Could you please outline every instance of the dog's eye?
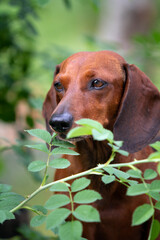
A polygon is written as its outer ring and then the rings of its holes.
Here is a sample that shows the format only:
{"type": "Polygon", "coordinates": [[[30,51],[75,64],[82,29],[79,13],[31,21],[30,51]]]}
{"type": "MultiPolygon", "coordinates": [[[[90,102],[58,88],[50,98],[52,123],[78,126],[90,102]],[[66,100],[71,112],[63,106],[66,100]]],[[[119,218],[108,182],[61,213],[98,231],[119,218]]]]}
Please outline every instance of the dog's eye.
{"type": "Polygon", "coordinates": [[[56,91],[60,92],[64,90],[64,89],[63,85],[59,82],[55,82],[54,85],[56,91]]]}
{"type": "Polygon", "coordinates": [[[95,79],[91,81],[91,88],[97,89],[97,90],[102,88],[108,83],[104,81],[99,79],[95,79]]]}

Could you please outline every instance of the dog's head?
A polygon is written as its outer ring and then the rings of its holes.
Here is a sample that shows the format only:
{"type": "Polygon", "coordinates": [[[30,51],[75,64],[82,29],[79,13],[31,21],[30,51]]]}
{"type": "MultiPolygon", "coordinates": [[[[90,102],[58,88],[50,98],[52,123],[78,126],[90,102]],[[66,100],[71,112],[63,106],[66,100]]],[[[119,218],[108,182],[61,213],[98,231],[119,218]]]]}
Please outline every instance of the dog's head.
{"type": "Polygon", "coordinates": [[[75,126],[74,121],[84,118],[89,118],[100,122],[104,127],[109,129],[114,132],[115,139],[124,141],[123,148],[131,153],[139,150],[153,141],[160,128],[160,94],[157,88],[152,83],[147,76],[134,65],[128,65],[120,55],[110,51],[101,51],[99,52],[81,52],[73,55],[56,67],[53,83],[46,97],[43,107],[43,115],[46,120],[47,129],[51,132],[53,130],[57,132],[61,138],[65,138],[68,131],[75,126]]]}

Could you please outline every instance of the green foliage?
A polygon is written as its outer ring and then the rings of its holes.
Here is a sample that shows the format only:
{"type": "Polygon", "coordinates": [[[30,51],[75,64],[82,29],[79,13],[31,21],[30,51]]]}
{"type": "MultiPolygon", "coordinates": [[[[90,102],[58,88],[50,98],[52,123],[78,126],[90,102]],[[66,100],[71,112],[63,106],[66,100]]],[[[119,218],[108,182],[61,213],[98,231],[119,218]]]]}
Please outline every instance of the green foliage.
{"type": "Polygon", "coordinates": [[[48,209],[56,209],[60,207],[64,206],[70,203],[70,201],[69,197],[63,194],[57,194],[52,196],[47,200],[47,202],[45,204],[45,208],[48,209]]]}
{"type": "Polygon", "coordinates": [[[19,227],[18,232],[21,233],[22,236],[27,240],[51,240],[51,238],[46,236],[44,236],[41,234],[39,233],[41,232],[36,231],[32,228],[30,228],[30,227],[26,225],[23,225],[19,227]]]}
{"type": "Polygon", "coordinates": [[[51,229],[56,227],[63,223],[66,218],[71,214],[71,211],[65,208],[59,208],[57,209],[56,209],[47,216],[46,223],[46,227],[47,229],[51,229]]]}
{"type": "Polygon", "coordinates": [[[32,145],[25,145],[26,147],[34,149],[39,150],[48,154],[49,152],[48,148],[47,148],[46,144],[36,144],[32,145]]]}
{"type": "Polygon", "coordinates": [[[25,198],[20,195],[13,192],[1,192],[0,197],[0,210],[9,211],[15,207],[22,201],[25,200],[23,199],[25,198]]]}
{"type": "MultiPolygon", "coordinates": [[[[61,240],[72,239],[76,240],[81,239],[83,230],[81,221],[84,222],[100,222],[100,216],[96,208],[88,204],[94,203],[96,201],[100,201],[102,198],[100,194],[94,190],[87,189],[92,181],[84,176],[91,174],[101,175],[102,182],[105,184],[111,184],[116,181],[126,186],[128,196],[135,196],[143,194],[147,194],[151,204],[145,204],[136,208],[133,214],[132,225],[135,226],[143,223],[152,217],[152,224],[151,226],[149,240],[155,240],[159,233],[159,222],[153,218],[155,210],[160,210],[160,180],[156,180],[157,172],[152,169],[148,169],[143,173],[133,165],[140,163],[151,162],[151,161],[160,162],[160,159],[155,158],[147,160],[142,160],[121,164],[117,163],[117,164],[112,163],[116,153],[127,155],[127,153],[121,150],[122,142],[120,141],[115,141],[112,132],[103,128],[101,124],[95,121],[88,119],[83,119],[76,122],[80,125],[78,128],[72,129],[68,135],[68,137],[73,138],[86,134],[92,135],[95,140],[100,141],[105,140],[112,149],[112,154],[105,164],[99,164],[98,166],[81,173],[76,174],[55,182],[47,183],[48,175],[48,168],[60,169],[64,169],[70,166],[70,162],[64,158],[56,158],[58,154],[78,155],[77,151],[72,150],[75,146],[68,142],[60,141],[54,133],[51,137],[47,131],[38,129],[28,130],[26,132],[35,137],[39,138],[47,143],[48,149],[45,143],[38,144],[26,145],[28,148],[32,148],[46,153],[48,157],[46,162],[38,160],[29,164],[28,171],[37,172],[44,170],[43,177],[40,187],[27,198],[25,199],[16,193],[10,192],[11,186],[4,184],[0,184],[0,221],[2,224],[5,220],[14,218],[13,213],[18,209],[24,207],[36,214],[31,220],[30,225],[36,227],[46,223],[46,228],[55,232],[61,240]],[[37,205],[30,207],[25,205],[29,200],[41,191],[47,189],[53,192],[58,192],[47,200],[44,205],[37,205]],[[122,166],[131,168],[128,171],[124,172],[121,168],[122,166]],[[152,198],[157,201],[154,206],[152,198]],[[70,185],[68,182],[69,180],[74,180],[70,185]],[[68,221],[68,217],[71,217],[72,221],[68,221]],[[157,226],[158,230],[154,231],[157,226]],[[148,180],[152,180],[149,184],[148,180]],[[54,157],[56,159],[50,159],[54,157]]],[[[152,145],[157,151],[156,153],[160,153],[160,143],[158,142],[152,145]]]]}
{"type": "Polygon", "coordinates": [[[70,162],[66,159],[62,158],[58,158],[58,159],[51,160],[49,163],[49,166],[56,169],[62,169],[66,168],[70,166],[70,162]]]}
{"type": "Polygon", "coordinates": [[[89,205],[80,205],[82,206],[78,206],[73,213],[74,216],[78,219],[85,222],[100,222],[100,218],[99,213],[95,208],[89,205]]]}
{"type": "Polygon", "coordinates": [[[36,161],[35,161],[29,164],[28,169],[29,171],[33,172],[37,172],[44,169],[46,167],[46,163],[38,160],[36,161]]]}
{"type": "Polygon", "coordinates": [[[148,220],[153,216],[154,212],[154,208],[149,204],[144,204],[140,206],[136,208],[136,209],[133,214],[132,222],[132,226],[135,226],[143,223],[148,220]]]}
{"type": "Polygon", "coordinates": [[[159,237],[160,231],[160,225],[159,221],[153,218],[152,220],[151,229],[150,227],[150,232],[148,240],[153,240],[157,239],[158,235],[159,237]]]}
{"type": "Polygon", "coordinates": [[[42,129],[33,129],[31,130],[24,130],[27,132],[32,136],[36,137],[41,139],[49,144],[50,144],[52,138],[50,134],[48,134],[50,133],[42,129]]]}
{"type": "Polygon", "coordinates": [[[129,177],[136,178],[141,178],[142,176],[142,172],[138,169],[131,169],[126,172],[131,176],[129,177]]]}
{"type": "Polygon", "coordinates": [[[33,24],[33,22],[29,19],[38,17],[37,16],[36,12],[37,8],[33,0],[26,1],[16,0],[18,1],[7,0],[5,1],[1,1],[0,6],[0,30],[1,34],[0,49],[0,56],[1,54],[0,63],[0,93],[0,119],[7,121],[15,121],[15,113],[16,107],[18,103],[21,99],[28,100],[30,96],[30,92],[26,84],[26,79],[29,73],[31,66],[32,60],[32,56],[34,52],[34,48],[33,41],[36,35],[36,30],[33,24]]]}
{"type": "Polygon", "coordinates": [[[36,205],[32,207],[32,211],[33,211],[39,214],[41,213],[45,215],[47,214],[47,209],[44,207],[40,205],[36,205]]]}
{"type": "Polygon", "coordinates": [[[69,190],[68,186],[71,186],[69,184],[61,182],[54,184],[50,189],[50,191],[57,192],[57,191],[60,192],[68,192],[69,190]]]}
{"type": "Polygon", "coordinates": [[[84,177],[81,178],[77,179],[72,183],[71,188],[72,192],[76,192],[84,189],[89,186],[89,185],[91,182],[92,181],[84,177]]]}
{"type": "Polygon", "coordinates": [[[10,192],[11,188],[12,187],[6,184],[0,184],[0,223],[2,223],[6,220],[14,219],[15,218],[13,213],[10,212],[10,210],[17,206],[20,202],[24,200],[24,198],[18,194],[14,193],[15,192],[10,192]]]}
{"type": "Polygon", "coordinates": [[[156,180],[152,181],[152,182],[150,186],[150,191],[155,192],[160,192],[160,180],[156,180]]]}
{"type": "Polygon", "coordinates": [[[0,210],[0,223],[2,223],[6,220],[10,220],[15,218],[13,213],[10,212],[6,210],[0,210]]]}
{"type": "Polygon", "coordinates": [[[60,239],[71,240],[71,239],[78,240],[79,240],[82,234],[82,226],[81,222],[77,221],[73,221],[69,222],[66,222],[60,226],[59,231],[59,233],[60,239]]]}
{"type": "Polygon", "coordinates": [[[6,192],[10,191],[12,187],[10,185],[4,184],[0,184],[0,192],[6,192]]]}
{"type": "Polygon", "coordinates": [[[101,195],[97,192],[93,190],[87,190],[89,189],[85,190],[84,190],[77,193],[74,197],[74,202],[77,203],[91,203],[97,200],[101,200],[102,199],[101,195]]]}
{"type": "Polygon", "coordinates": [[[107,175],[103,175],[105,176],[102,176],[102,181],[106,184],[108,184],[114,181],[115,181],[115,176],[111,175],[112,176],[107,175]]]}
{"type": "Polygon", "coordinates": [[[127,195],[129,196],[133,196],[140,195],[146,193],[150,192],[149,191],[149,189],[147,185],[143,183],[139,183],[141,184],[136,184],[129,187],[127,191],[127,195]]]}
{"type": "Polygon", "coordinates": [[[30,225],[33,227],[36,227],[41,225],[45,222],[46,218],[47,217],[42,215],[38,215],[34,217],[31,219],[30,225]]]}
{"type": "Polygon", "coordinates": [[[157,172],[156,172],[152,169],[146,169],[144,173],[144,178],[145,180],[149,180],[153,179],[157,177],[157,172]]]}
{"type": "Polygon", "coordinates": [[[78,153],[68,148],[67,148],[60,147],[53,149],[51,153],[51,154],[56,155],[62,154],[71,155],[80,155],[78,153]]]}

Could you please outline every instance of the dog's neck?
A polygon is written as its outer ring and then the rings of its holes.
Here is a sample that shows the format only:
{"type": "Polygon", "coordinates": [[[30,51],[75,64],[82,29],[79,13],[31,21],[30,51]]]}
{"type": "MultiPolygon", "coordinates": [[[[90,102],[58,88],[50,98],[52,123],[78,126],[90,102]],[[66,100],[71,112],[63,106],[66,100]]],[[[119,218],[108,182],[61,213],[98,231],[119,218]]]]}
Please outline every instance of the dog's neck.
{"type": "MultiPolygon", "coordinates": [[[[76,143],[76,151],[80,154],[79,158],[79,162],[81,166],[81,171],[83,171],[96,167],[99,163],[103,164],[104,163],[110,158],[111,154],[112,151],[110,147],[108,146],[107,141],[95,141],[91,138],[88,138],[76,143]]],[[[112,195],[116,190],[118,186],[117,182],[115,182],[109,185],[102,184],[101,177],[103,177],[98,175],[96,176],[91,174],[91,175],[87,177],[91,179],[91,186],[90,184],[91,189],[93,189],[97,191],[100,191],[103,196],[104,200],[105,199],[107,195],[108,202],[112,195]],[[107,194],[106,196],[106,192],[107,190],[107,194]]],[[[114,161],[118,161],[117,157],[114,161]]],[[[123,186],[121,192],[123,192],[123,186]]],[[[78,163],[77,166],[78,168],[78,163]]]]}
{"type": "Polygon", "coordinates": [[[111,150],[106,141],[96,141],[91,138],[88,138],[76,143],[76,150],[80,155],[81,163],[83,167],[84,170],[86,170],[97,166],[98,163],[105,163],[109,158],[111,154],[111,150]]]}

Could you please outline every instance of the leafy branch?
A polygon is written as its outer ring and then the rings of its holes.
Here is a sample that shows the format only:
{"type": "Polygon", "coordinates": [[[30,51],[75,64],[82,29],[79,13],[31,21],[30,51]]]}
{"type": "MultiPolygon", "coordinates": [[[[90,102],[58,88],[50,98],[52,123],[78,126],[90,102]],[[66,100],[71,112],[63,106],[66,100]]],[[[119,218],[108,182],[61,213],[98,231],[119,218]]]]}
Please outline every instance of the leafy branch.
{"type": "Polygon", "coordinates": [[[152,217],[152,221],[149,239],[156,239],[160,231],[154,232],[155,226],[160,226],[159,222],[154,219],[154,215],[155,209],[160,210],[160,180],[154,180],[157,176],[157,172],[152,169],[148,169],[143,173],[135,166],[137,165],[151,162],[160,163],[160,142],[151,145],[158,151],[150,155],[149,159],[139,160],[134,160],[133,162],[116,164],[112,163],[117,152],[127,157],[128,153],[120,149],[122,145],[122,141],[115,141],[112,132],[103,128],[101,124],[95,121],[88,119],[82,119],[76,122],[81,126],[79,126],[69,132],[68,138],[74,138],[83,135],[92,135],[95,140],[100,141],[107,140],[108,144],[112,149],[111,157],[106,162],[86,171],[75,174],[53,182],[47,183],[48,175],[48,168],[63,169],[68,167],[70,163],[67,159],[61,158],[52,159],[52,157],[60,154],[75,155],[79,155],[72,148],[76,147],[72,143],[58,140],[55,133],[51,136],[47,131],[40,129],[27,130],[26,132],[35,137],[39,138],[45,142],[25,146],[34,149],[39,150],[46,153],[48,157],[46,162],[38,160],[29,164],[28,170],[34,172],[44,170],[43,179],[39,187],[25,199],[21,196],[15,193],[10,192],[10,186],[4,184],[0,184],[0,222],[14,218],[14,212],[22,208],[26,208],[36,214],[31,221],[31,226],[38,226],[46,222],[46,228],[56,232],[57,228],[60,239],[80,239],[83,231],[81,221],[92,222],[100,222],[100,217],[98,212],[93,206],[87,205],[99,200],[102,198],[100,194],[93,190],[86,189],[89,185],[91,181],[84,176],[94,174],[102,176],[103,183],[108,184],[112,182],[117,181],[127,187],[127,196],[134,196],[142,194],[146,194],[149,198],[151,204],[145,204],[136,208],[133,214],[132,223],[133,226],[141,224],[152,217]],[[61,192],[61,194],[58,193],[50,197],[43,206],[38,205],[31,207],[26,205],[31,199],[42,191],[48,189],[53,192],[61,192]],[[126,172],[121,170],[122,167],[127,167],[131,169],[126,172]],[[71,221],[65,222],[65,221],[71,214],[71,221]],[[74,180],[71,186],[67,181],[74,180]],[[70,210],[64,206],[70,204],[70,210]],[[157,201],[154,206],[152,198],[157,201]],[[148,180],[153,180],[149,185],[148,180]],[[46,143],[49,145],[47,149],[46,143]],[[48,210],[52,211],[48,214],[48,210]],[[67,234],[68,238],[66,238],[66,230],[67,234]]]}

